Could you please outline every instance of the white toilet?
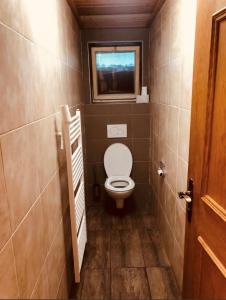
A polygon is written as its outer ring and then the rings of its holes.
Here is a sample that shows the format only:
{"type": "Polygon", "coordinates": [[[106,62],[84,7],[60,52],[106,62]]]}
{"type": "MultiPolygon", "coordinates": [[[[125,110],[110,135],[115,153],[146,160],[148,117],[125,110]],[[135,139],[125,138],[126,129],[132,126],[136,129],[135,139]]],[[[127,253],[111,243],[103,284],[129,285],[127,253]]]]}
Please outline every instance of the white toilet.
{"type": "Polygon", "coordinates": [[[104,165],[106,173],[108,177],[105,182],[105,188],[110,197],[116,200],[116,207],[120,209],[124,207],[124,199],[128,198],[132,193],[134,189],[135,185],[134,181],[130,177],[130,175],[132,168],[133,161],[131,152],[127,146],[121,143],[116,143],[109,146],[106,150],[104,156],[104,165]]]}

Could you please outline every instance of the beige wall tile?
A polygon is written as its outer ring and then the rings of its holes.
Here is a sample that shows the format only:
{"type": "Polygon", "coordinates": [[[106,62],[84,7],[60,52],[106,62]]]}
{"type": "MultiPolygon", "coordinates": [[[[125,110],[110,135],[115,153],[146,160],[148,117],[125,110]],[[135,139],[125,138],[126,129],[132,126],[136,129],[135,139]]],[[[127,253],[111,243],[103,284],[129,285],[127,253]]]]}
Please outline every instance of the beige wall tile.
{"type": "Polygon", "coordinates": [[[150,146],[152,149],[152,160],[154,163],[152,167],[157,168],[161,159],[166,165],[166,175],[163,182],[159,181],[153,170],[150,178],[156,201],[156,209],[161,231],[164,237],[167,251],[179,284],[181,286],[183,271],[183,256],[178,254],[178,247],[181,253],[184,247],[185,213],[185,203],[179,205],[179,200],[176,193],[187,188],[187,178],[190,124],[190,115],[192,91],[192,79],[194,50],[196,9],[195,1],[177,0],[170,0],[165,2],[151,26],[150,31],[151,42],[150,43],[150,56],[151,100],[150,111],[153,121],[150,126],[152,129],[150,146]],[[166,192],[166,185],[169,189],[166,192]]]}
{"type": "MultiPolygon", "coordinates": [[[[182,94],[182,87],[183,89],[182,83],[183,85],[182,78],[182,64],[183,62],[181,58],[180,57],[176,59],[171,61],[168,75],[169,77],[169,104],[173,106],[177,106],[178,107],[181,101],[182,95],[184,94],[184,90],[182,94]]],[[[191,97],[189,98],[188,96],[188,100],[191,101],[191,97]]],[[[189,88],[191,86],[190,84],[189,88]]]]}
{"type": "Polygon", "coordinates": [[[1,215],[0,222],[0,249],[2,248],[9,238],[11,234],[11,230],[10,217],[9,208],[6,191],[4,173],[2,160],[1,151],[1,147],[0,149],[0,217],[1,215]]]}
{"type": "Polygon", "coordinates": [[[47,235],[44,220],[42,207],[40,201],[37,202],[31,210],[25,219],[16,232],[13,237],[13,247],[14,247],[18,281],[21,298],[25,298],[30,297],[33,290],[38,277],[40,273],[43,262],[47,253],[47,235]]]}
{"type": "Polygon", "coordinates": [[[58,289],[60,282],[61,275],[64,267],[65,259],[65,249],[64,240],[63,223],[61,222],[58,227],[56,235],[53,243],[47,258],[47,264],[48,278],[49,284],[50,298],[55,298],[57,294],[58,289]]]}
{"type": "Polygon", "coordinates": [[[169,79],[168,72],[169,66],[167,65],[162,65],[164,66],[160,66],[158,69],[157,79],[159,83],[159,85],[157,85],[157,87],[159,95],[159,102],[163,104],[168,104],[169,102],[169,79]]]}
{"type": "Polygon", "coordinates": [[[41,196],[41,201],[43,209],[44,221],[45,223],[46,233],[48,237],[48,250],[54,238],[57,229],[57,225],[58,225],[63,215],[62,207],[63,209],[62,201],[63,197],[61,197],[61,190],[59,178],[59,174],[57,173],[56,173],[46,188],[41,196]]]}
{"type": "Polygon", "coordinates": [[[3,299],[18,299],[19,297],[19,293],[17,280],[15,262],[13,251],[12,243],[10,239],[9,241],[1,251],[0,254],[0,298],[3,299]]]}
{"type": "Polygon", "coordinates": [[[179,127],[178,129],[179,123],[179,109],[175,107],[169,107],[168,114],[168,121],[167,125],[168,131],[168,138],[167,140],[169,148],[173,151],[177,153],[178,145],[178,135],[179,127]]]}
{"type": "Polygon", "coordinates": [[[153,134],[155,135],[153,135],[152,146],[153,151],[152,149],[153,156],[152,158],[153,160],[153,162],[158,163],[159,161],[159,156],[160,146],[158,140],[159,140],[157,135],[153,134]]]}
{"type": "Polygon", "coordinates": [[[38,152],[39,166],[39,170],[38,170],[40,186],[41,190],[43,190],[58,167],[57,156],[56,130],[55,118],[56,117],[52,116],[46,119],[45,119],[38,123],[38,152]]]}
{"type": "Polygon", "coordinates": [[[59,289],[57,293],[57,299],[68,299],[69,295],[68,287],[67,282],[67,276],[66,269],[65,267],[62,275],[60,284],[59,289]]]}
{"type": "Polygon", "coordinates": [[[168,123],[169,115],[169,107],[166,105],[160,105],[159,108],[159,130],[158,134],[159,136],[159,140],[166,142],[168,141],[169,129],[169,121],[168,123]]]}
{"type": "Polygon", "coordinates": [[[17,5],[15,5],[15,1],[1,0],[3,1],[0,1],[0,21],[18,31],[21,29],[23,21],[23,17],[22,10],[21,1],[17,1],[17,5]]]}
{"type": "Polygon", "coordinates": [[[62,167],[59,171],[60,185],[61,197],[62,211],[64,215],[65,213],[65,212],[69,205],[68,186],[67,174],[67,170],[65,166],[63,169],[62,167]]]}
{"type": "Polygon", "coordinates": [[[37,145],[38,147],[37,138],[38,128],[36,124],[30,125],[6,135],[2,137],[1,141],[2,149],[2,153],[5,177],[7,192],[10,208],[12,229],[13,228],[14,230],[37,198],[40,192],[38,176],[38,158],[37,145]]]}
{"type": "MultiPolygon", "coordinates": [[[[167,184],[165,179],[163,178],[159,178],[159,177],[156,173],[156,177],[157,177],[159,182],[158,187],[158,196],[159,196],[158,200],[161,206],[165,211],[166,209],[166,201],[169,202],[167,198],[169,197],[168,192],[168,188],[169,190],[168,184],[167,184]]],[[[170,206],[168,202],[167,204],[168,208],[170,206]]]]}
{"type": "Polygon", "coordinates": [[[181,291],[182,291],[183,275],[184,260],[184,256],[181,252],[180,248],[177,243],[175,239],[174,241],[174,245],[173,258],[171,258],[171,261],[172,265],[176,278],[178,285],[181,291]]]}
{"type": "MultiPolygon", "coordinates": [[[[27,82],[29,75],[27,72],[25,76],[27,59],[29,57],[27,44],[21,36],[15,34],[9,29],[3,26],[0,26],[0,41],[1,39],[0,48],[1,54],[0,58],[1,78],[0,82],[1,96],[0,114],[1,114],[0,134],[8,131],[29,122],[30,117],[33,113],[33,109],[30,100],[29,96],[23,85],[25,77],[27,82]]],[[[28,90],[30,85],[27,85],[28,90]]]]}
{"type": "Polygon", "coordinates": [[[170,186],[166,185],[165,196],[165,214],[172,231],[175,229],[175,220],[176,202],[176,196],[169,187],[170,186]]]}
{"type": "MultiPolygon", "coordinates": [[[[29,297],[33,291],[33,297],[49,298],[44,278],[46,274],[40,274],[41,267],[47,254],[47,249],[50,245],[63,213],[65,213],[68,205],[67,178],[65,171],[65,161],[61,161],[60,179],[56,177],[43,195],[41,204],[36,204],[28,214],[29,210],[58,169],[56,137],[55,136],[55,118],[53,114],[60,111],[60,105],[65,104],[76,107],[83,102],[82,91],[82,73],[80,43],[80,30],[67,2],[63,0],[33,0],[18,0],[14,1],[2,0],[0,4],[0,66],[1,70],[0,81],[0,89],[1,93],[0,106],[0,138],[2,150],[2,160],[0,156],[0,209],[1,215],[0,250],[11,235],[10,222],[14,234],[13,239],[19,283],[20,297],[29,297]],[[47,226],[41,217],[42,211],[46,213],[47,226]]],[[[18,295],[13,285],[12,258],[5,257],[2,251],[0,258],[4,257],[4,269],[8,268],[8,273],[2,274],[0,289],[0,296],[13,298],[18,295]]],[[[48,277],[53,283],[55,273],[48,267],[48,277]]],[[[66,241],[67,249],[71,248],[71,241],[67,236],[66,241]]],[[[68,263],[67,267],[70,274],[72,273],[73,263],[68,263]]],[[[67,277],[69,287],[72,280],[72,276],[67,277]]],[[[61,236],[70,234],[64,231],[61,236]]],[[[54,264],[50,267],[55,268],[54,264]]]]}
{"type": "Polygon", "coordinates": [[[44,265],[37,281],[34,289],[31,296],[32,299],[49,299],[50,297],[49,290],[48,279],[46,265],[44,265]]]}
{"type": "Polygon", "coordinates": [[[175,237],[181,250],[182,253],[184,249],[185,238],[185,234],[186,216],[186,210],[182,207],[181,203],[180,203],[182,199],[178,199],[178,201],[176,201],[175,210],[175,237]]]}
{"type": "Polygon", "coordinates": [[[161,229],[163,237],[163,241],[165,248],[167,252],[167,256],[168,256],[170,262],[172,263],[172,261],[174,257],[174,236],[173,231],[172,231],[165,214],[162,217],[162,229],[161,229]]]}
{"type": "MultiPolygon", "coordinates": [[[[179,158],[178,157],[177,170],[177,191],[183,191],[187,190],[188,176],[188,163],[183,160],[179,158]]],[[[183,202],[182,200],[181,205],[184,209],[185,211],[186,204],[184,200],[183,202]]]]}
{"type": "Polygon", "coordinates": [[[177,154],[171,150],[169,149],[171,148],[166,148],[166,154],[167,152],[166,161],[166,173],[167,171],[166,178],[168,183],[172,190],[176,193],[178,191],[176,191],[177,167],[177,154]]]}
{"type": "Polygon", "coordinates": [[[190,112],[186,110],[180,110],[179,121],[179,142],[178,153],[181,158],[186,161],[188,161],[189,148],[190,134],[190,112]]]}

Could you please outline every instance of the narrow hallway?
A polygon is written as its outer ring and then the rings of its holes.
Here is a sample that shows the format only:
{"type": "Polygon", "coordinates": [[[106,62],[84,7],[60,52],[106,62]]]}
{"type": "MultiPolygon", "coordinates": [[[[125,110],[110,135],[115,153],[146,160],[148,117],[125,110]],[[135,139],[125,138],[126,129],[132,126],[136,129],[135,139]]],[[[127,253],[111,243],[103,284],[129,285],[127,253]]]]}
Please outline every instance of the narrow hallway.
{"type": "Polygon", "coordinates": [[[115,212],[112,207],[103,208],[103,204],[97,204],[88,208],[87,217],[88,241],[81,274],[81,282],[72,293],[72,297],[76,299],[179,299],[179,294],[175,279],[162,243],[160,234],[154,217],[149,214],[139,213],[125,209],[124,213],[120,215],[115,212]]]}
{"type": "Polygon", "coordinates": [[[226,0],[0,0],[0,250],[0,299],[76,299],[80,300],[217,299],[226,300],[226,184],[226,154],[226,48],[226,0]]]}

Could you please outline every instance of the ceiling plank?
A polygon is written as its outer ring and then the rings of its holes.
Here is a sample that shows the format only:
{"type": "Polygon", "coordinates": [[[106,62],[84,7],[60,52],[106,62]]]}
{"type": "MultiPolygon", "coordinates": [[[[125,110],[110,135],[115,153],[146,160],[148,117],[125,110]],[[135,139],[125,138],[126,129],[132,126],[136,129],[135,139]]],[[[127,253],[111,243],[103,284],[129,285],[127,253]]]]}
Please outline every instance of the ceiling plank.
{"type": "Polygon", "coordinates": [[[140,14],[151,13],[152,9],[152,8],[148,6],[140,5],[139,6],[135,5],[131,6],[132,5],[127,6],[120,5],[116,6],[78,6],[77,9],[80,16],[89,15],[110,15],[133,14],[140,14]]]}
{"type": "Polygon", "coordinates": [[[68,0],[69,3],[78,21],[81,28],[124,28],[149,27],[154,17],[159,10],[162,6],[165,0],[68,0]]]}
{"type": "Polygon", "coordinates": [[[83,25],[83,28],[133,28],[140,27],[138,28],[146,27],[152,17],[152,14],[129,14],[127,15],[96,15],[84,16],[80,16],[80,19],[83,25]]]}
{"type": "Polygon", "coordinates": [[[119,5],[149,5],[156,2],[154,1],[156,0],[73,0],[73,1],[76,6],[82,5],[83,6],[87,6],[104,5],[110,6],[119,5]]]}
{"type": "Polygon", "coordinates": [[[83,26],[81,22],[80,18],[76,5],[75,5],[73,0],[69,0],[67,1],[74,15],[74,16],[76,19],[80,28],[84,27],[83,26]]]}
{"type": "Polygon", "coordinates": [[[153,22],[153,21],[155,17],[158,13],[162,7],[165,2],[165,0],[156,0],[155,5],[153,9],[153,16],[150,21],[148,25],[148,27],[150,27],[152,22],[153,22]]]}

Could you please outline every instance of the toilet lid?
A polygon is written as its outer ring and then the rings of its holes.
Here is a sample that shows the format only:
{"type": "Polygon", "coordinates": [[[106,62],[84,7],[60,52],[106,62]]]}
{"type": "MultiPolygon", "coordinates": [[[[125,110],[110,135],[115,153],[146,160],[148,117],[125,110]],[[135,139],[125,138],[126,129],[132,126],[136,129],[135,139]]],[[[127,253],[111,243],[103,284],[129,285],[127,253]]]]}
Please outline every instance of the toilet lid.
{"type": "Polygon", "coordinates": [[[110,145],[106,150],[104,156],[104,166],[108,177],[115,176],[129,176],[131,172],[132,168],[132,165],[133,161],[131,152],[127,146],[123,144],[119,143],[117,143],[110,145]]]}

